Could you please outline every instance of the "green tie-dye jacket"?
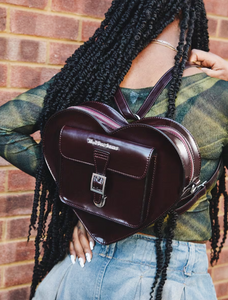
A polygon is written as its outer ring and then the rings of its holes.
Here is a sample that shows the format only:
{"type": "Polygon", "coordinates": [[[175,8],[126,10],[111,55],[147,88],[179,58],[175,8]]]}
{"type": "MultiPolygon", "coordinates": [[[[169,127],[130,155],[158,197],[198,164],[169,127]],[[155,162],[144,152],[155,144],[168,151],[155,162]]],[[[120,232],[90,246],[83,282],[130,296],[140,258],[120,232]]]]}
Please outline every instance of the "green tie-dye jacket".
{"type": "MultiPolygon", "coordinates": [[[[228,82],[208,77],[205,73],[201,73],[190,76],[184,77],[182,83],[176,102],[176,116],[175,120],[187,128],[193,135],[199,146],[202,159],[201,181],[208,180],[215,170],[222,152],[224,157],[224,163],[228,166],[228,82]]],[[[29,136],[38,129],[37,122],[42,109],[43,101],[47,89],[52,79],[49,82],[28,91],[20,95],[0,108],[0,155],[2,156],[14,165],[30,175],[34,176],[41,152],[41,147],[29,136]]],[[[209,190],[206,195],[200,198],[194,206],[187,212],[179,216],[175,233],[175,239],[186,241],[199,241],[208,240],[211,235],[211,228],[209,210],[209,203],[211,195],[209,190]]],[[[129,89],[123,88],[122,91],[133,111],[137,111],[149,93],[152,88],[138,89],[129,89]]],[[[148,117],[155,116],[160,116],[164,117],[167,110],[167,86],[147,115],[148,117]]],[[[150,226],[141,232],[154,235],[153,226],[150,226]]]]}

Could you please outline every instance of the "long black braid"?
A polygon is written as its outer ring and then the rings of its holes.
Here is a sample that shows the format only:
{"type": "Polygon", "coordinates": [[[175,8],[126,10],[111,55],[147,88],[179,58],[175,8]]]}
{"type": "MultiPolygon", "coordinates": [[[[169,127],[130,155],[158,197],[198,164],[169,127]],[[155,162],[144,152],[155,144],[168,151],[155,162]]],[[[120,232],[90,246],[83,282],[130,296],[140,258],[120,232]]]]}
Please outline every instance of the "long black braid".
{"type": "Polygon", "coordinates": [[[225,167],[222,174],[222,175],[219,180],[219,186],[217,183],[216,185],[212,191],[212,199],[210,203],[210,211],[212,232],[212,236],[210,240],[211,242],[211,259],[210,261],[211,265],[218,261],[219,257],[220,254],[224,244],[227,237],[228,223],[228,196],[226,190],[226,184],[225,180],[226,176],[226,172],[225,167]],[[220,236],[220,229],[218,213],[219,213],[219,201],[221,196],[223,196],[224,206],[223,227],[223,235],[222,239],[220,236]],[[219,243],[220,237],[221,239],[220,243],[219,245],[219,243]]]}
{"type": "MultiPolygon", "coordinates": [[[[174,67],[173,76],[168,92],[169,100],[167,117],[174,118],[175,114],[175,100],[180,87],[185,64],[191,47],[208,51],[208,41],[207,20],[203,0],[114,0],[103,21],[92,37],[79,48],[72,56],[68,58],[64,67],[55,77],[53,82],[48,89],[40,119],[39,124],[42,138],[45,124],[52,114],[73,105],[78,105],[87,101],[98,101],[114,106],[113,97],[118,87],[131,67],[132,62],[145,47],[162,32],[165,27],[173,21],[176,17],[181,15],[180,28],[180,38],[174,67]]],[[[42,157],[36,175],[36,183],[30,229],[37,228],[37,235],[35,241],[35,262],[31,292],[31,299],[34,294],[37,285],[57,262],[63,259],[67,253],[73,230],[77,220],[71,209],[60,201],[58,195],[58,188],[53,181],[42,157]],[[46,230],[47,221],[48,225],[46,230]]],[[[161,229],[164,217],[156,222],[155,226],[158,238],[156,243],[157,255],[157,272],[151,293],[151,298],[156,286],[156,300],[160,299],[172,250],[172,242],[177,216],[174,211],[170,211],[168,216],[165,251],[164,256],[161,247],[162,238],[161,229]]],[[[214,226],[218,229],[218,223],[215,216],[218,198],[216,194],[212,210],[214,226]]],[[[217,249],[218,233],[212,245],[216,259],[220,252],[223,244],[217,249]]],[[[226,200],[228,195],[222,190],[226,200]]],[[[227,232],[227,221],[224,231],[227,232]]]]}

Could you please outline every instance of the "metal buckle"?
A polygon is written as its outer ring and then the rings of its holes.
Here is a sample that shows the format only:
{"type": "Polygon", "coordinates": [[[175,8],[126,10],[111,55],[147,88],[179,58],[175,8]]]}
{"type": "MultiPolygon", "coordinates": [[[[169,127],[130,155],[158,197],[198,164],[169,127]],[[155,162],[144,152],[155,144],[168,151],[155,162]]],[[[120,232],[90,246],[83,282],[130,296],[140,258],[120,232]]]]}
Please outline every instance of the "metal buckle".
{"type": "Polygon", "coordinates": [[[104,193],[106,181],[106,177],[102,175],[95,173],[93,173],[92,176],[91,180],[90,189],[91,191],[101,195],[104,196],[104,193]],[[100,189],[93,186],[93,183],[96,182],[100,185],[103,187],[100,189]]]}
{"type": "Polygon", "coordinates": [[[204,187],[207,182],[208,181],[204,181],[204,182],[198,185],[194,184],[192,186],[190,192],[192,194],[197,190],[198,190],[202,187],[204,187]]]}
{"type": "Polygon", "coordinates": [[[106,196],[102,196],[100,203],[96,203],[93,199],[93,203],[94,203],[96,207],[101,208],[105,205],[107,197],[106,196]]]}

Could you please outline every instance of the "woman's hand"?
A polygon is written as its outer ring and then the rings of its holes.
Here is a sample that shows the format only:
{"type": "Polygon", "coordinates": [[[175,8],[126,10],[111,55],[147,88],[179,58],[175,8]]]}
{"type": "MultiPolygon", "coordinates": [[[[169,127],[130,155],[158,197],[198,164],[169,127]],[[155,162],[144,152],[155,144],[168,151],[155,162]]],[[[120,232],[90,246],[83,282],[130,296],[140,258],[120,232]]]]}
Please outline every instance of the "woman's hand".
{"type": "Polygon", "coordinates": [[[228,62],[217,55],[214,54],[210,52],[206,52],[201,50],[193,49],[190,55],[190,57],[189,61],[194,64],[195,64],[202,67],[199,68],[209,76],[217,78],[228,81],[228,62]]]}
{"type": "Polygon", "coordinates": [[[85,228],[79,220],[78,222],[74,229],[72,237],[72,241],[70,243],[70,248],[69,246],[71,256],[71,260],[73,264],[75,263],[76,259],[77,256],[79,261],[81,267],[83,268],[86,261],[87,259],[87,262],[90,262],[92,258],[92,251],[95,244],[94,240],[93,239],[86,230],[85,228]]]}

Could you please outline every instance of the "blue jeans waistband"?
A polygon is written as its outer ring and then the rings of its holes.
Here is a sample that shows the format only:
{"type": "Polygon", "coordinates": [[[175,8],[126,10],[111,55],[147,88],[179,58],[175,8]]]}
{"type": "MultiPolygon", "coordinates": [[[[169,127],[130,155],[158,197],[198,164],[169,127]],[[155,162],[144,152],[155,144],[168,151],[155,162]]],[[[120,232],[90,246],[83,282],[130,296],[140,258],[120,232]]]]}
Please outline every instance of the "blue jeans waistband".
{"type": "MultiPolygon", "coordinates": [[[[97,244],[94,250],[99,255],[108,259],[111,259],[123,261],[134,264],[146,265],[156,267],[156,238],[154,237],[140,234],[136,234],[128,238],[113,244],[105,246],[103,245],[97,244]]],[[[192,272],[197,273],[206,273],[208,268],[208,260],[206,252],[206,244],[201,244],[189,242],[185,242],[173,240],[172,245],[173,251],[172,251],[170,263],[168,269],[171,270],[173,269],[183,271],[187,276],[191,276],[192,272]]],[[[165,250],[165,240],[163,240],[161,246],[163,253],[163,257],[165,250]]]]}

